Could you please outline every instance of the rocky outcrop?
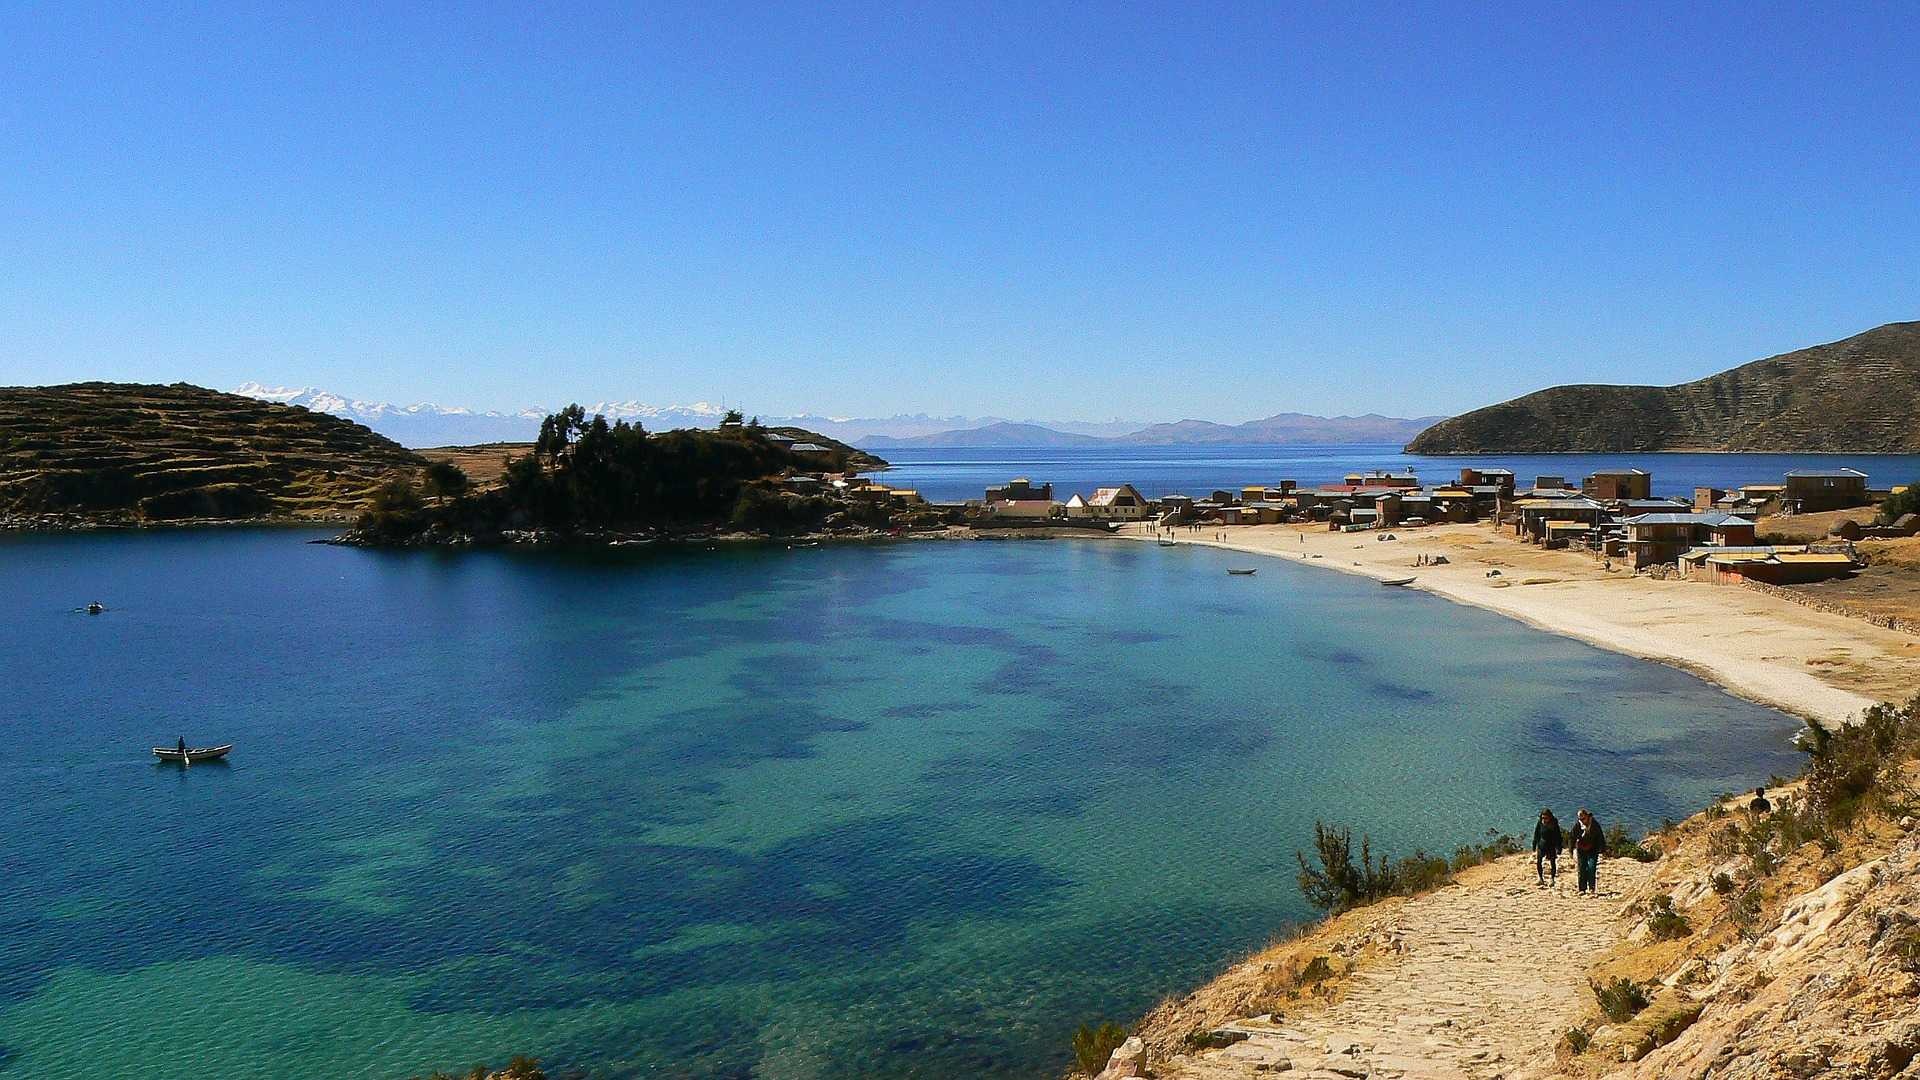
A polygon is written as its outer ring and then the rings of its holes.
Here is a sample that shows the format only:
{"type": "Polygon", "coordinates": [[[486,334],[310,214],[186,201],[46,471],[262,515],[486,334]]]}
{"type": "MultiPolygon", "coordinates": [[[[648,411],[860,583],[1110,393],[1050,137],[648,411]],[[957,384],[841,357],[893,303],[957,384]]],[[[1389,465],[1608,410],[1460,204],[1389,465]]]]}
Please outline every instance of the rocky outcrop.
{"type": "Polygon", "coordinates": [[[1578,385],[1551,388],[1442,421],[1415,437],[1405,449],[1418,454],[1671,451],[1906,452],[1920,451],[1920,321],[1889,324],[1846,339],[1760,360],[1693,382],[1670,387],[1578,385]]]}
{"type": "Polygon", "coordinates": [[[1742,1080],[1783,1077],[1877,1078],[1920,1077],[1920,836],[1909,832],[1890,854],[1847,871],[1787,904],[1775,925],[1706,964],[1707,982],[1671,991],[1695,1003],[1699,1016],[1683,1034],[1612,1075],[1627,1080],[1667,1080],[1690,1077],[1742,1080]]]}

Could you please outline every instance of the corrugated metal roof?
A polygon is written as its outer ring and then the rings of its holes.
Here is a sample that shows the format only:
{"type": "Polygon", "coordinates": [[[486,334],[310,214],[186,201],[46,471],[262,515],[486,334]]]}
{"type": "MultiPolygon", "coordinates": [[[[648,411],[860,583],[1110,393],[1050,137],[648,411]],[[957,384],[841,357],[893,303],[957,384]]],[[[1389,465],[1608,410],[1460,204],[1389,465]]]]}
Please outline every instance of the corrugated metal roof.
{"type": "Polygon", "coordinates": [[[1790,470],[1785,475],[1789,477],[1810,478],[1843,477],[1865,479],[1868,475],[1858,470],[1847,468],[1841,468],[1832,470],[1790,470]]]}

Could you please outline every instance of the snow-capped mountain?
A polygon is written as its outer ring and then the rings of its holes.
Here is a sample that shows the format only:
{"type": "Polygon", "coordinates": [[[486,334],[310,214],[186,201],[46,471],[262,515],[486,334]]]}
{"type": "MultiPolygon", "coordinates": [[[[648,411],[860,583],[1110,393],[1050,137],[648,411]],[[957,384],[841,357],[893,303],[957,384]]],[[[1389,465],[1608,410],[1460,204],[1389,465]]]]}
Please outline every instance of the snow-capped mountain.
{"type": "MultiPolygon", "coordinates": [[[[511,412],[475,410],[463,407],[421,403],[402,405],[349,398],[322,389],[269,386],[249,381],[231,391],[238,395],[301,407],[354,420],[409,447],[531,441],[537,435],[540,423],[556,407],[529,407],[511,412]]],[[[589,415],[599,413],[611,419],[637,420],[650,429],[716,426],[727,409],[704,401],[684,406],[656,406],[637,401],[606,401],[583,406],[589,415]]]]}

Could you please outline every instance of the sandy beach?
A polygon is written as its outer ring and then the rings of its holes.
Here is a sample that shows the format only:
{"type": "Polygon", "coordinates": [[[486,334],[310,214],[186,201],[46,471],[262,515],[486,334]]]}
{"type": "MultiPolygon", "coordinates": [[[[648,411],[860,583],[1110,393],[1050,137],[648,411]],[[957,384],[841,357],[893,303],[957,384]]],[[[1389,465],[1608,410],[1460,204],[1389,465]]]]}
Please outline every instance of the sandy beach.
{"type": "MultiPolygon", "coordinates": [[[[1176,532],[1177,541],[1275,557],[1388,581],[1413,576],[1413,587],[1623,653],[1681,667],[1744,697],[1826,725],[1842,724],[1879,700],[1906,700],[1920,684],[1920,637],[1878,627],[1859,619],[1817,611],[1751,589],[1636,576],[1618,567],[1610,572],[1583,555],[1535,548],[1481,523],[1394,531],[1390,541],[1373,532],[1345,533],[1291,525],[1240,526],[1176,532]],[[1417,565],[1422,557],[1445,556],[1445,565],[1417,565]]],[[[1130,526],[1119,535],[1138,541],[1153,541],[1154,533],[1144,526],[1130,526]]]]}

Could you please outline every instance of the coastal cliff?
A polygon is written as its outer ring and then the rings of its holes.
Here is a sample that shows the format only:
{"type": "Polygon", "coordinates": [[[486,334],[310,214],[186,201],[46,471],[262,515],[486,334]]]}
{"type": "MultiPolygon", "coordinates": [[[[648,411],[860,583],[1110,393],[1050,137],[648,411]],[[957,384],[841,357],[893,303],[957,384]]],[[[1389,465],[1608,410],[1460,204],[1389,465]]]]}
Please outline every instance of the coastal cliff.
{"type": "Polygon", "coordinates": [[[1405,448],[1411,454],[1610,452],[1649,451],[1854,452],[1906,453],[1920,450],[1920,322],[1891,323],[1848,338],[1759,360],[1700,380],[1674,386],[1569,385],[1547,389],[1439,422],[1412,439],[1405,448]]]}
{"type": "Polygon", "coordinates": [[[94,382],[42,387],[0,387],[0,519],[24,525],[150,524],[222,520],[348,520],[364,506],[382,482],[418,472],[426,461],[351,420],[183,384],[151,385],[94,382]]]}
{"type": "Polygon", "coordinates": [[[1726,797],[1685,822],[1665,826],[1641,842],[1648,860],[1604,859],[1597,898],[1536,884],[1532,859],[1521,854],[1462,872],[1434,891],[1351,910],[1292,940],[1264,948],[1192,994],[1164,1002],[1146,1017],[1100,1077],[1154,1076],[1166,1080],[1247,1080],[1281,1071],[1301,1077],[1621,1078],[1909,1078],[1920,1075],[1920,832],[1913,817],[1920,766],[1920,698],[1904,706],[1878,705],[1840,733],[1810,733],[1808,772],[1755,809],[1747,797],[1726,797]]]}

